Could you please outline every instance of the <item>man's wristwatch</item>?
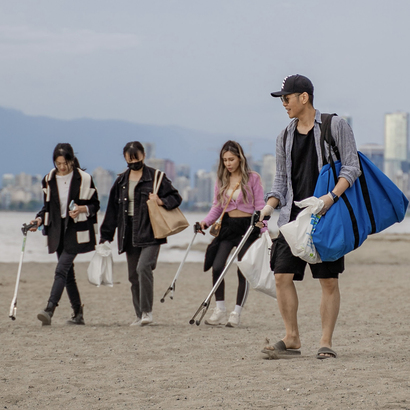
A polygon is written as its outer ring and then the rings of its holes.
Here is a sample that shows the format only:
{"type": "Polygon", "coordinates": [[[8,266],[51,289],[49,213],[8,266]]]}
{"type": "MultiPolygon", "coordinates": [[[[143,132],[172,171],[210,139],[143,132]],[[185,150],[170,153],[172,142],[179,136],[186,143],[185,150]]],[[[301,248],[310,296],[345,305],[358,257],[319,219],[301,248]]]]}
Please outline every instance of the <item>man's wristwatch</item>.
{"type": "Polygon", "coordinates": [[[334,203],[335,203],[339,200],[339,196],[337,196],[334,192],[330,191],[328,194],[332,197],[334,203]]]}

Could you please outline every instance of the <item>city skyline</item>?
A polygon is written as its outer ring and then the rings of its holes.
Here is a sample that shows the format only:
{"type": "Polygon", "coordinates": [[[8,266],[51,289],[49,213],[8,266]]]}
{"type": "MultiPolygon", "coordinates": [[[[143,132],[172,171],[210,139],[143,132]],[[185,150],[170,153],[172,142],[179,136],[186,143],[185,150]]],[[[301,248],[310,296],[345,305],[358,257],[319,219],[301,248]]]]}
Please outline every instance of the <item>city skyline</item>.
{"type": "MultiPolygon", "coordinates": [[[[403,112],[385,113],[385,126],[384,145],[370,143],[358,146],[359,150],[371,160],[409,197],[410,191],[409,114],[403,112]]],[[[156,158],[156,144],[142,140],[146,153],[145,161],[147,165],[165,172],[183,198],[183,209],[194,210],[203,210],[208,208],[212,202],[218,161],[217,156],[211,169],[200,169],[192,172],[190,164],[179,164],[167,158],[156,158]]],[[[41,202],[40,175],[31,176],[23,172],[16,175],[3,173],[0,194],[0,209],[25,209],[29,203],[33,207],[41,202]]],[[[244,149],[252,170],[260,174],[265,192],[270,189],[274,180],[276,171],[276,160],[274,155],[266,154],[257,160],[244,149]]],[[[116,177],[116,172],[100,166],[91,171],[100,197],[103,210],[107,202],[110,189],[116,177]]],[[[353,122],[352,116],[344,119],[352,126],[353,122]]],[[[122,170],[126,170],[125,163],[122,170]]]]}
{"type": "MultiPolygon", "coordinates": [[[[145,160],[146,165],[159,169],[165,172],[183,198],[182,209],[190,209],[201,210],[209,207],[213,199],[214,187],[216,179],[216,172],[217,160],[211,170],[200,169],[191,176],[191,167],[186,164],[176,164],[168,159],[150,157],[145,160]]],[[[41,175],[32,175],[22,172],[18,174],[3,174],[1,178],[0,195],[0,210],[31,210],[42,205],[41,175]]],[[[102,210],[107,205],[109,192],[116,177],[117,173],[100,166],[91,171],[98,192],[102,210]]],[[[275,156],[267,154],[259,161],[255,161],[250,157],[248,158],[253,170],[261,174],[263,184],[265,188],[273,181],[276,169],[266,165],[265,160],[271,165],[275,163],[275,156]]],[[[143,143],[145,149],[151,154],[155,154],[155,146],[150,143],[143,143]]],[[[127,169],[125,165],[121,173],[127,169]]]]}

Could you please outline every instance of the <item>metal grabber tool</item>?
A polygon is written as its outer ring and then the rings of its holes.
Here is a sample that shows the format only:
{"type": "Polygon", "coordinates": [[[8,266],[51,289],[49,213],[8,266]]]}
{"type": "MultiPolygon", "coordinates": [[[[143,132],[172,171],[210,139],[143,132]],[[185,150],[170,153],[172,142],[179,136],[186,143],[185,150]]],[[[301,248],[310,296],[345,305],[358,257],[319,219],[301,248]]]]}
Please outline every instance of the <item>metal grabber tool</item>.
{"type": "Polygon", "coordinates": [[[187,249],[183,259],[170,286],[168,288],[164,294],[163,298],[161,299],[161,303],[164,303],[165,301],[166,296],[171,292],[170,298],[172,301],[175,288],[176,282],[179,276],[188,254],[195,240],[197,233],[202,233],[204,236],[205,234],[202,230],[200,225],[197,221],[194,226],[194,235],[187,249]]]}
{"type": "Polygon", "coordinates": [[[9,316],[12,320],[16,320],[17,304],[17,296],[19,283],[24,255],[27,236],[28,231],[33,227],[37,227],[37,223],[32,223],[34,224],[23,224],[21,229],[23,234],[23,241],[18,270],[17,276],[14,293],[13,299],[11,303],[10,308],[9,316]]]}
{"type": "MultiPolygon", "coordinates": [[[[260,211],[256,211],[252,216],[250,225],[236,249],[228,261],[225,267],[220,276],[207,297],[202,303],[192,318],[189,322],[191,324],[195,323],[199,326],[207,311],[209,307],[211,299],[214,294],[223,280],[225,275],[239,253],[249,237],[253,231],[256,225],[259,221],[260,215],[260,211]],[[194,319],[200,314],[198,321],[194,319]]],[[[268,220],[269,218],[267,215],[263,220],[268,220]]]]}

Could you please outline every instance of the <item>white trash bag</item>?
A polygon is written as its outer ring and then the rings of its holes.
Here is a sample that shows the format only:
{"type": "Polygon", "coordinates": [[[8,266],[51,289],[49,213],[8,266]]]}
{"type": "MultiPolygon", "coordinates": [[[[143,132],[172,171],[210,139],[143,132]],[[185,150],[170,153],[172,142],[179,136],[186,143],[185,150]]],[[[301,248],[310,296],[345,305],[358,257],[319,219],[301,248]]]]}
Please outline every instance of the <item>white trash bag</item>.
{"type": "Polygon", "coordinates": [[[312,239],[312,234],[320,218],[317,214],[324,206],[324,202],[318,198],[314,197],[310,197],[294,204],[301,208],[305,208],[300,212],[295,220],[284,225],[279,228],[290,248],[293,255],[298,257],[311,264],[322,263],[320,256],[317,252],[312,239]]]}
{"type": "Polygon", "coordinates": [[[90,283],[97,286],[103,285],[112,287],[113,285],[112,273],[113,269],[113,261],[111,248],[107,240],[105,243],[97,245],[96,250],[90,262],[88,269],[87,268],[88,279],[90,283]]]}
{"type": "Polygon", "coordinates": [[[268,232],[266,230],[249,248],[243,257],[241,261],[237,261],[237,264],[242,273],[249,283],[252,288],[256,290],[264,293],[276,299],[276,288],[274,274],[271,270],[270,265],[270,250],[272,247],[272,241],[268,232]]]}

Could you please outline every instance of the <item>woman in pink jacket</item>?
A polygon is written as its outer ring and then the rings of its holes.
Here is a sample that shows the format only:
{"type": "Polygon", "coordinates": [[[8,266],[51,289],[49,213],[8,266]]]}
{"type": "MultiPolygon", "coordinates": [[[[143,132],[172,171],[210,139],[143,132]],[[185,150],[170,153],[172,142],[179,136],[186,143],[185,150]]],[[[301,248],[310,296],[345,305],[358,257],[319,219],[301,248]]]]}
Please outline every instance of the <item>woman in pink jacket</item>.
{"type": "MultiPolygon", "coordinates": [[[[214,223],[221,215],[226,205],[226,210],[222,220],[222,226],[219,234],[208,247],[205,259],[205,271],[213,267],[213,285],[217,281],[223,270],[232,248],[238,246],[251,223],[251,217],[254,212],[264,207],[264,194],[260,176],[255,172],[251,171],[249,167],[241,145],[234,141],[226,141],[221,150],[214,196],[213,205],[207,216],[200,224],[202,229],[206,229],[214,223]]],[[[224,296],[224,280],[215,292],[216,306],[210,318],[204,321],[209,325],[219,325],[224,324],[228,327],[238,327],[240,320],[240,315],[248,294],[249,285],[238,268],[237,272],[239,281],[235,308],[227,318],[224,296]]],[[[266,228],[263,223],[259,222],[239,253],[238,260],[240,260],[250,246],[266,228]]]]}

